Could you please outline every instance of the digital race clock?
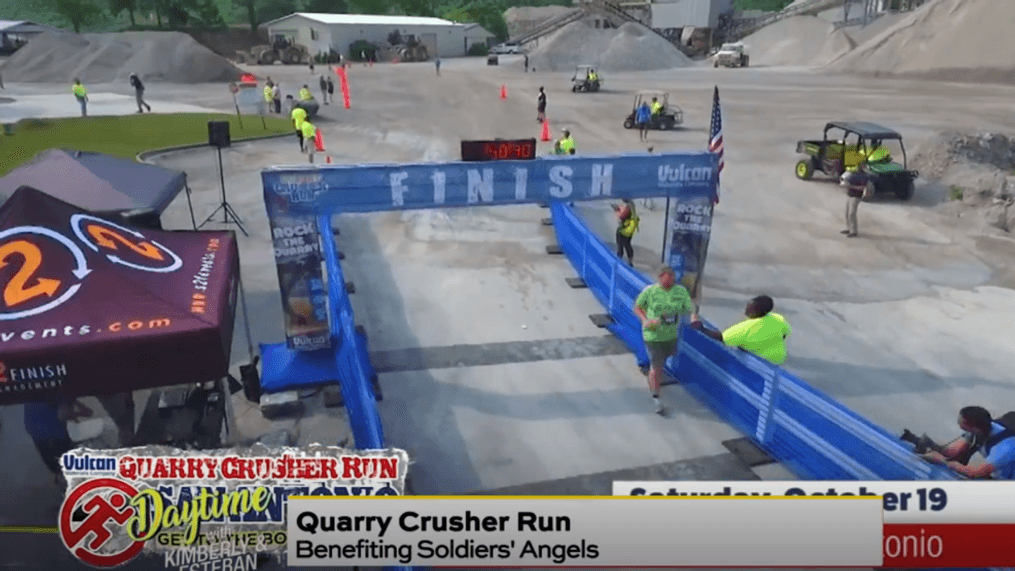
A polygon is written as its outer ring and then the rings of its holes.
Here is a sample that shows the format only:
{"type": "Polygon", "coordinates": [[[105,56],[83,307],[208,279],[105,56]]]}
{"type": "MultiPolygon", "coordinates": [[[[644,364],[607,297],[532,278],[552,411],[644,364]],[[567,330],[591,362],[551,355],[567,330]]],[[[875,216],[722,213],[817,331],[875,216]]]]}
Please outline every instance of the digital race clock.
{"type": "Polygon", "coordinates": [[[530,160],[536,158],[536,139],[513,140],[475,141],[461,141],[461,155],[463,161],[525,160],[530,160]]]}

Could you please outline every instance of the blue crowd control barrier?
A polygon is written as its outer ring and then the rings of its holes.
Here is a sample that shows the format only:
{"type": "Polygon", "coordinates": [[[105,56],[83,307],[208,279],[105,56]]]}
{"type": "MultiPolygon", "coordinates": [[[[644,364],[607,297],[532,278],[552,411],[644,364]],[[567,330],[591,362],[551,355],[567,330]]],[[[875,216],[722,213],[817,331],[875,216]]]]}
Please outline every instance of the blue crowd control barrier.
{"type": "Polygon", "coordinates": [[[370,380],[372,370],[361,339],[357,333],[350,300],[345,287],[345,280],[338,257],[334,234],[331,230],[331,215],[321,215],[318,220],[319,228],[324,229],[321,233],[322,249],[327,267],[331,332],[334,343],[337,347],[336,359],[339,370],[339,379],[351,428],[358,449],[380,449],[384,447],[383,430],[370,380]]]}
{"type": "MultiPolygon", "coordinates": [[[[321,235],[323,252],[327,267],[331,316],[332,338],[338,346],[337,357],[340,384],[354,438],[358,449],[380,449],[384,447],[383,429],[371,381],[374,371],[366,349],[366,339],[356,331],[353,309],[345,285],[345,281],[339,260],[333,231],[323,231],[321,235]]],[[[319,228],[331,230],[331,215],[321,215],[318,220],[319,228]]],[[[426,567],[384,567],[384,571],[426,571],[426,567]]]]}
{"type": "MultiPolygon", "coordinates": [[[[675,378],[696,398],[706,404],[723,419],[800,477],[819,480],[890,480],[959,479],[950,470],[923,462],[894,435],[857,414],[783,369],[750,353],[727,347],[690,328],[684,323],[677,356],[667,361],[667,372],[675,378]]],[[[590,231],[571,207],[563,203],[550,204],[559,247],[613,320],[608,329],[630,348],[642,366],[648,363],[639,321],[633,312],[633,303],[639,292],[653,281],[624,264],[604,241],[590,231]]]]}
{"type": "Polygon", "coordinates": [[[623,341],[636,356],[639,366],[647,367],[650,362],[641,334],[640,322],[631,310],[637,297],[643,289],[651,283],[642,275],[618,259],[604,242],[590,233],[571,208],[563,203],[555,203],[549,206],[559,247],[596,298],[606,309],[613,322],[606,328],[623,341]]]}

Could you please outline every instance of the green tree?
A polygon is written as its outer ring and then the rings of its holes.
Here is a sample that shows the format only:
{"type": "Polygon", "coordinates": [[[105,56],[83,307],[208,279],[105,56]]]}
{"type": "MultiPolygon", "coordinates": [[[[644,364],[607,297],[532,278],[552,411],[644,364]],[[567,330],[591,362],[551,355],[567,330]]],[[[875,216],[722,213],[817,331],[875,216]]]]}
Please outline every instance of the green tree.
{"type": "Polygon", "coordinates": [[[357,8],[361,12],[367,14],[390,14],[392,7],[392,3],[388,0],[350,0],[350,3],[357,8]]]}
{"type": "Polygon", "coordinates": [[[508,28],[503,13],[506,9],[507,5],[496,2],[479,0],[462,5],[452,6],[445,6],[441,8],[442,17],[449,20],[464,23],[477,23],[486,30],[495,35],[500,42],[508,39],[508,28]]]}
{"type": "Polygon", "coordinates": [[[305,0],[303,3],[302,11],[312,13],[328,13],[341,14],[348,13],[349,7],[345,0],[305,0]]]}
{"type": "Polygon", "coordinates": [[[291,14],[297,12],[299,9],[295,0],[263,0],[258,5],[257,13],[260,23],[271,21],[291,14]]]}
{"type": "Polygon", "coordinates": [[[82,26],[86,26],[91,25],[101,20],[103,12],[99,6],[92,0],[53,0],[53,7],[72,27],[76,33],[80,33],[82,26]]]}
{"type": "Polygon", "coordinates": [[[247,21],[250,25],[251,31],[256,32],[257,29],[260,23],[258,12],[258,4],[257,0],[234,0],[237,7],[243,10],[246,15],[247,21]]]}
{"type": "Polygon", "coordinates": [[[137,4],[137,0],[109,0],[108,4],[109,12],[113,17],[118,16],[125,11],[128,13],[132,28],[136,24],[135,14],[138,8],[137,4]]]}

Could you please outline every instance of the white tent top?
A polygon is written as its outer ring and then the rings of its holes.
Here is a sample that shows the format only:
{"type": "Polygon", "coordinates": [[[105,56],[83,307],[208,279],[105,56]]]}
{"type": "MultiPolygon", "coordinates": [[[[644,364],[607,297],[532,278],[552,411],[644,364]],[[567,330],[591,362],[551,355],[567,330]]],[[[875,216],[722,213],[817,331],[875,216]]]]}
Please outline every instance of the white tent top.
{"type": "Polygon", "coordinates": [[[395,16],[379,15],[349,14],[306,13],[298,12],[266,23],[261,26],[272,26],[295,16],[299,16],[325,24],[374,25],[407,26],[464,26],[462,24],[438,18],[428,17],[395,16]]]}
{"type": "Polygon", "coordinates": [[[16,21],[0,20],[0,32],[13,34],[26,33],[40,33],[46,31],[58,31],[61,29],[50,26],[30,21],[16,21]]]}

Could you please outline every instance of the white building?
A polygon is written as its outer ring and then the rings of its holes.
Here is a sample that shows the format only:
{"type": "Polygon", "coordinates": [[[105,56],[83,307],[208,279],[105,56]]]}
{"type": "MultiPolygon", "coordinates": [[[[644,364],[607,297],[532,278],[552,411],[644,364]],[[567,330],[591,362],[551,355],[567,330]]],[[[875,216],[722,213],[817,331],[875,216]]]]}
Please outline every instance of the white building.
{"type": "Polygon", "coordinates": [[[490,45],[495,36],[476,24],[465,24],[429,17],[389,16],[349,14],[296,13],[264,24],[272,41],[281,36],[307,47],[312,55],[334,51],[348,57],[351,44],[361,39],[379,45],[386,45],[390,34],[397,30],[403,39],[413,38],[426,47],[431,56],[449,57],[464,56],[473,44],[490,45]]]}
{"type": "Polygon", "coordinates": [[[655,0],[650,4],[651,14],[651,27],[658,29],[670,29],[691,27],[698,28],[716,28],[720,14],[733,12],[733,0],[655,0]]]}

